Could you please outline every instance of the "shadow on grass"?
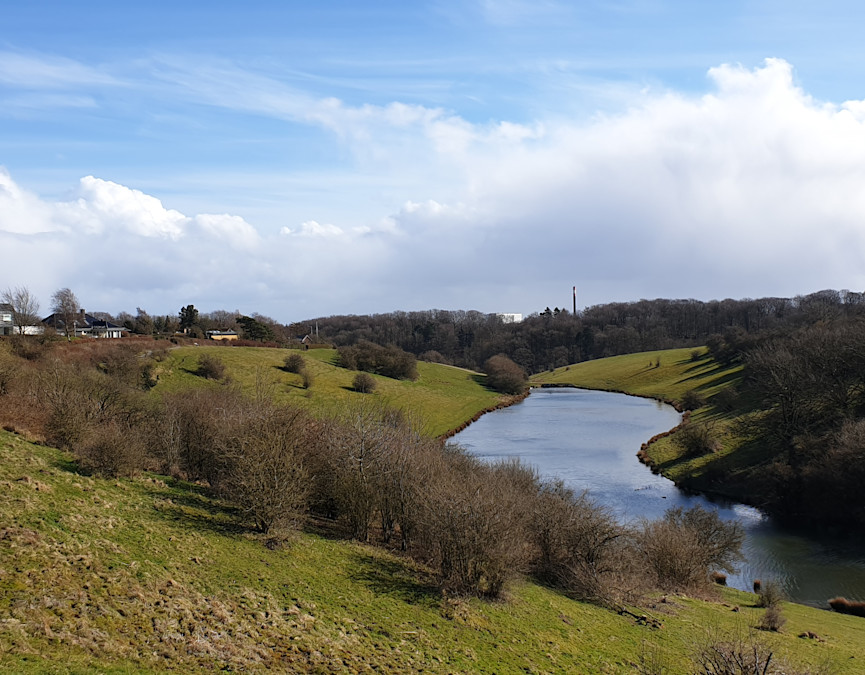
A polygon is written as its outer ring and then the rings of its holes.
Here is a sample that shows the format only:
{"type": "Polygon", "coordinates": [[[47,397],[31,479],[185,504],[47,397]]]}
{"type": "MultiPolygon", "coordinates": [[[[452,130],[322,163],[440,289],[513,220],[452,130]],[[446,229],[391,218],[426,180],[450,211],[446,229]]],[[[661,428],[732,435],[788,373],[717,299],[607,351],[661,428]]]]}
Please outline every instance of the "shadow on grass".
{"type": "Polygon", "coordinates": [[[208,487],[167,479],[165,489],[154,491],[154,496],[164,498],[158,505],[157,511],[165,519],[197,531],[206,530],[225,535],[236,535],[257,531],[244,523],[241,512],[238,508],[215,499],[208,487]]]}
{"type": "Polygon", "coordinates": [[[396,559],[386,559],[361,552],[352,553],[352,561],[350,578],[354,581],[364,584],[372,591],[378,594],[394,597],[409,604],[431,606],[437,606],[441,600],[441,592],[433,580],[431,575],[420,570],[413,569],[406,562],[396,559]]]}

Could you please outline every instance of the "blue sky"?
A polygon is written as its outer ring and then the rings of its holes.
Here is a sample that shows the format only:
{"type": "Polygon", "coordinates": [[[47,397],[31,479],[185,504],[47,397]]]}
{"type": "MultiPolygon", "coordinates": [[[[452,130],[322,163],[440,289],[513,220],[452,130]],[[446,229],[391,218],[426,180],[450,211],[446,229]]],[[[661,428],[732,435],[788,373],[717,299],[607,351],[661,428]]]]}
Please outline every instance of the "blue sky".
{"type": "Polygon", "coordinates": [[[655,0],[565,3],[548,0],[401,2],[32,2],[4,6],[0,32],[0,253],[0,288],[27,284],[47,304],[53,290],[69,285],[89,310],[171,313],[192,302],[203,311],[221,308],[268,314],[284,322],[333,313],[365,313],[438,307],[523,312],[570,304],[570,286],[578,285],[581,304],[656,297],[720,298],[808,293],[825,287],[865,289],[865,61],[861,37],[865,8],[854,2],[674,2],[655,0]]]}

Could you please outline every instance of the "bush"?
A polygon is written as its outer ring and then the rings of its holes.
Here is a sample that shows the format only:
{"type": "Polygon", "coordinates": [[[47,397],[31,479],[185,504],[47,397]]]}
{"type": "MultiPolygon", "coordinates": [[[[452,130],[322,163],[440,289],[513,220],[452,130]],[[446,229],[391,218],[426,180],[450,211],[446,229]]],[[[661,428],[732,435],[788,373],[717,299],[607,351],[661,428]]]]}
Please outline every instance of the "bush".
{"type": "Polygon", "coordinates": [[[442,587],[455,593],[496,597],[501,594],[507,582],[526,568],[529,556],[526,547],[531,499],[535,490],[534,473],[518,465],[502,464],[490,467],[471,457],[458,453],[443,455],[441,467],[424,486],[420,501],[419,534],[426,545],[427,560],[438,567],[442,587]]]}
{"type": "Polygon", "coordinates": [[[10,393],[12,384],[20,370],[19,362],[10,354],[4,351],[0,351],[0,397],[10,393]]]}
{"type": "Polygon", "coordinates": [[[525,371],[504,354],[499,354],[488,359],[485,363],[483,369],[487,376],[487,383],[490,388],[501,393],[512,394],[519,394],[525,390],[528,378],[525,371]]]}
{"type": "Polygon", "coordinates": [[[688,421],[674,433],[673,438],[675,443],[686,457],[694,457],[716,452],[720,450],[721,446],[719,442],[712,437],[712,428],[709,424],[703,423],[696,423],[688,421]]]}
{"type": "Polygon", "coordinates": [[[309,477],[303,463],[303,449],[308,442],[313,425],[304,413],[286,408],[258,407],[233,423],[217,440],[220,456],[220,476],[217,482],[219,492],[236,503],[244,514],[252,519],[261,532],[267,534],[284,534],[298,528],[305,518],[309,491],[309,477]]]}
{"type": "Polygon", "coordinates": [[[744,537],[742,526],[736,522],[723,522],[715,511],[707,511],[698,505],[687,511],[680,507],[668,510],[662,520],[644,523],[638,538],[640,550],[655,586],[664,590],[687,590],[705,588],[710,582],[710,572],[716,568],[730,573],[735,570],[734,563],[742,559],[741,548],[744,537]]]}
{"type": "Polygon", "coordinates": [[[207,379],[220,380],[225,377],[226,372],[224,363],[218,358],[207,354],[200,356],[197,372],[198,375],[207,379]]]}
{"type": "Polygon", "coordinates": [[[543,483],[535,501],[530,532],[537,552],[533,567],[538,577],[563,589],[574,597],[596,601],[609,605],[623,597],[636,578],[629,566],[633,557],[628,550],[627,532],[608,511],[594,504],[585,493],[577,496],[559,481],[543,483]]]}
{"type": "Polygon", "coordinates": [[[284,370],[290,373],[300,374],[305,368],[305,362],[303,356],[296,351],[286,356],[284,363],[284,370]]]}
{"type": "Polygon", "coordinates": [[[146,467],[146,454],[140,430],[117,422],[109,422],[91,430],[76,452],[82,467],[101,475],[114,477],[121,476],[132,476],[146,467]]]}
{"type": "Polygon", "coordinates": [[[780,605],[770,605],[767,608],[762,618],[759,627],[763,630],[775,632],[780,632],[786,622],[786,619],[783,615],[780,605]]]}
{"type": "Polygon", "coordinates": [[[694,390],[689,390],[682,395],[681,405],[684,410],[696,410],[706,405],[706,400],[700,393],[694,390]]]}
{"type": "Polygon", "coordinates": [[[40,336],[14,335],[9,340],[12,353],[27,360],[36,361],[40,359],[48,353],[52,348],[55,342],[48,335],[40,336]]]}
{"type": "Polygon", "coordinates": [[[839,596],[829,600],[829,605],[835,612],[865,617],[865,602],[847,600],[847,599],[839,596]]]}
{"type": "Polygon", "coordinates": [[[780,584],[774,581],[769,581],[761,584],[758,593],[758,606],[765,608],[779,607],[785,598],[785,594],[780,584]]]}
{"type": "Polygon", "coordinates": [[[416,357],[394,345],[385,347],[366,341],[360,341],[355,345],[338,348],[340,365],[348,369],[363,371],[396,379],[403,379],[416,380],[418,376],[416,357]]]}
{"type": "Polygon", "coordinates": [[[360,393],[372,393],[376,387],[376,381],[371,375],[361,372],[354,377],[352,386],[354,390],[360,393]]]}
{"type": "Polygon", "coordinates": [[[303,388],[309,390],[313,386],[315,378],[312,372],[308,370],[304,369],[301,373],[302,381],[303,388]]]}

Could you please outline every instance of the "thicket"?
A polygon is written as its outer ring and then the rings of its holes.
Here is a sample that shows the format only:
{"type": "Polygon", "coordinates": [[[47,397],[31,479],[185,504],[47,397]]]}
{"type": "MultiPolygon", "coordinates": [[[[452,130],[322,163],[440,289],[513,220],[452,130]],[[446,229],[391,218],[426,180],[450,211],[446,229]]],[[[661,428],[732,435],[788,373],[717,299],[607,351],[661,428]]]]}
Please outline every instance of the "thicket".
{"type": "Polygon", "coordinates": [[[131,360],[109,343],[74,343],[34,361],[22,359],[1,343],[0,362],[8,375],[0,403],[2,422],[18,423],[22,409],[36,410],[27,432],[73,452],[82,469],[113,477],[150,469],[204,484],[235,507],[240,523],[276,542],[293,534],[310,517],[330,520],[344,536],[398,548],[435,570],[442,588],[454,593],[498,597],[514,577],[529,572],[573,595],[609,605],[636,600],[649,588],[707,589],[712,570],[729,568],[742,543],[737,528],[699,510],[671,512],[663,521],[632,527],[621,526],[608,512],[556,482],[540,479],[533,470],[517,462],[486,463],[456,447],[423,437],[414,421],[368,397],[343,408],[333,418],[315,419],[297,408],[275,405],[263,377],[253,396],[243,396],[235,386],[199,387],[154,398],[141,375],[159,356],[144,353],[131,360]]]}
{"type": "Polygon", "coordinates": [[[340,365],[344,368],[363,371],[396,379],[416,380],[418,376],[416,357],[394,345],[381,346],[367,341],[362,341],[354,345],[341,347],[338,350],[340,365]]]}
{"type": "Polygon", "coordinates": [[[500,393],[513,394],[520,394],[526,389],[528,380],[526,372],[503,353],[490,358],[484,363],[483,370],[487,377],[487,383],[490,388],[500,393]]]}
{"type": "Polygon", "coordinates": [[[855,528],[865,525],[865,502],[862,498],[862,487],[865,483],[865,319],[836,319],[786,332],[742,340],[726,341],[719,347],[744,363],[744,371],[741,398],[746,397],[752,407],[742,431],[759,440],[772,451],[772,460],[752,473],[751,480],[762,487],[763,506],[778,515],[800,523],[820,523],[855,528]]]}

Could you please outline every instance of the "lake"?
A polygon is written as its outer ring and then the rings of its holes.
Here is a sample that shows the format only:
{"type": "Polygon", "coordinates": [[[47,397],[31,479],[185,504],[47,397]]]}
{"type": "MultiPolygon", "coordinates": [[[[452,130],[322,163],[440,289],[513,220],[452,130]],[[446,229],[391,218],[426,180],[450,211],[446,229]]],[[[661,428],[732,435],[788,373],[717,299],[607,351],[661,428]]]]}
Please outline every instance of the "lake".
{"type": "Polygon", "coordinates": [[[452,439],[475,455],[488,460],[517,457],[536,468],[543,477],[558,477],[576,491],[588,490],[594,500],[612,510],[621,521],[661,517],[667,508],[681,506],[688,508],[696,504],[717,510],[722,519],[737,519],[743,524],[746,535],[743,551],[746,558],[738,573],[728,576],[728,585],[750,591],[754,579],[779,581],[793,601],[826,608],[828,599],[837,595],[865,601],[865,542],[819,538],[785,529],[757,509],[741,504],[711,501],[703,496],[688,496],[667,479],[653,473],[635,456],[644,441],[679,424],[681,417],[671,406],[653,400],[612,393],[568,388],[535,389],[523,402],[485,415],[452,439]]]}

